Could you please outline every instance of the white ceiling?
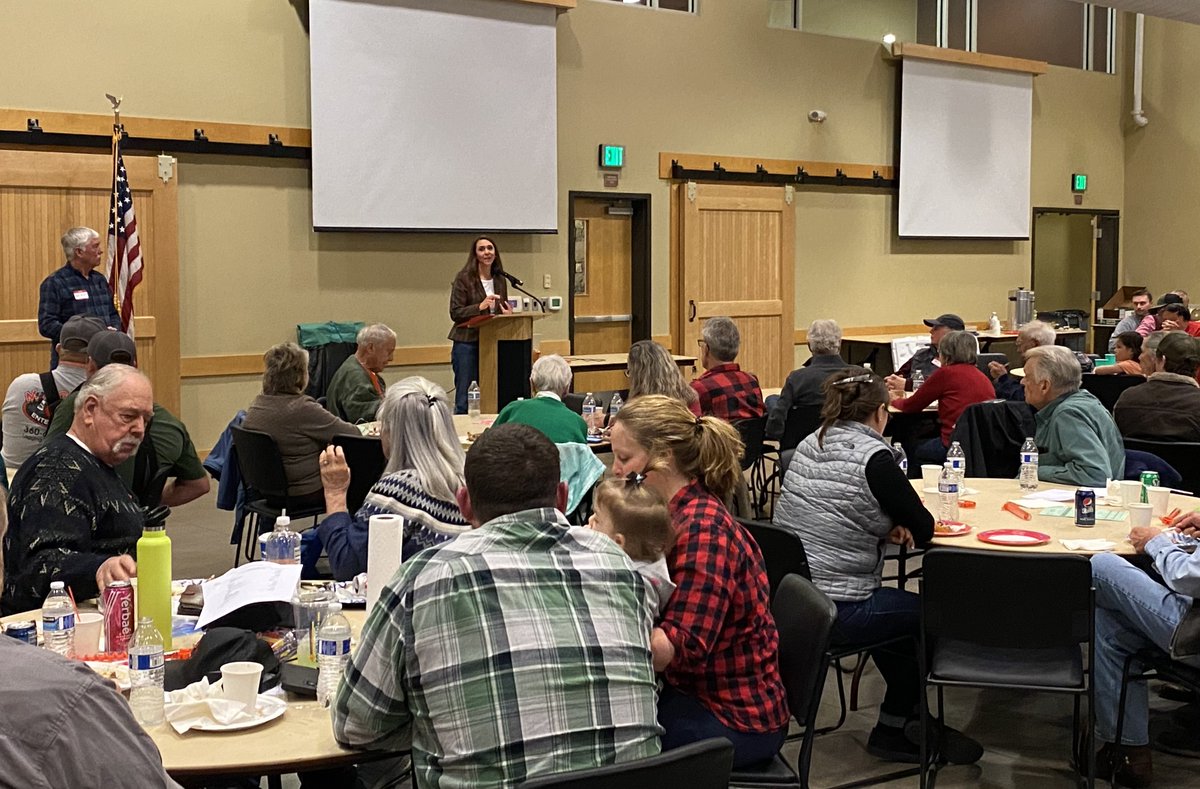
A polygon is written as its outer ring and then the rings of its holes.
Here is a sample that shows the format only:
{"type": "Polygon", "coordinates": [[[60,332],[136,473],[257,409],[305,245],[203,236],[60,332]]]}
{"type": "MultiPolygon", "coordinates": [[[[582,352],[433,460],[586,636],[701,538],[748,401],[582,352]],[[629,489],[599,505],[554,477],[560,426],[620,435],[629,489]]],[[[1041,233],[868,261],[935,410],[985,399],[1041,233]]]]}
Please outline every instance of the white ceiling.
{"type": "MultiPolygon", "coordinates": [[[[1185,21],[1200,24],[1200,0],[1101,0],[1101,4],[1124,11],[1143,13],[1148,15],[1185,21]]],[[[1075,2],[1086,2],[1089,0],[1075,0],[1075,2]]]]}

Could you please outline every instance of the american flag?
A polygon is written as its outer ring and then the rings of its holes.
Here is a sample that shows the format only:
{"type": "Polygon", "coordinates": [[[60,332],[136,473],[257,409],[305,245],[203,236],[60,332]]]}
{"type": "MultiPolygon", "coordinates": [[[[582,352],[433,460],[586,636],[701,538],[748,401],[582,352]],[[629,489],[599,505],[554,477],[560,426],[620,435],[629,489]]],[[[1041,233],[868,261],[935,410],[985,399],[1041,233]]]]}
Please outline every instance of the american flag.
{"type": "Polygon", "coordinates": [[[123,331],[133,337],[133,291],[142,280],[143,260],[139,242],[131,192],[119,147],[114,145],[115,168],[110,207],[110,221],[108,231],[107,261],[109,272],[110,286],[118,306],[123,331]]]}

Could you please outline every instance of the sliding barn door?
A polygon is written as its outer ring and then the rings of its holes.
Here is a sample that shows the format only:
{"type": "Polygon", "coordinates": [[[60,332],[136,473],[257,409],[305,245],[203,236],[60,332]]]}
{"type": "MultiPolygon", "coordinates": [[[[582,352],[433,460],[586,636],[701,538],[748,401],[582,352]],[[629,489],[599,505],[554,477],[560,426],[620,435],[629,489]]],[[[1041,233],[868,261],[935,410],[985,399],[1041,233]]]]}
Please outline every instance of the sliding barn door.
{"type": "MultiPolygon", "coordinates": [[[[88,226],[100,233],[102,247],[106,248],[112,169],[111,156],[106,153],[71,153],[48,151],[0,150],[0,367],[0,385],[6,387],[17,374],[48,370],[51,342],[40,336],[36,325],[40,281],[65,263],[59,237],[72,226],[88,226]]],[[[156,402],[179,414],[179,289],[176,185],[174,177],[165,183],[159,178],[156,157],[124,156],[124,160],[131,185],[144,263],[143,280],[135,292],[135,331],[139,365],[152,381],[156,402]]]]}
{"type": "Polygon", "coordinates": [[[785,188],[715,184],[684,184],[676,191],[679,217],[679,287],[677,312],[679,328],[677,353],[696,354],[703,321],[714,316],[728,316],[736,322],[742,339],[738,361],[742,368],[757,375],[763,387],[780,387],[793,366],[794,244],[794,208],[785,198],[785,188]]]}

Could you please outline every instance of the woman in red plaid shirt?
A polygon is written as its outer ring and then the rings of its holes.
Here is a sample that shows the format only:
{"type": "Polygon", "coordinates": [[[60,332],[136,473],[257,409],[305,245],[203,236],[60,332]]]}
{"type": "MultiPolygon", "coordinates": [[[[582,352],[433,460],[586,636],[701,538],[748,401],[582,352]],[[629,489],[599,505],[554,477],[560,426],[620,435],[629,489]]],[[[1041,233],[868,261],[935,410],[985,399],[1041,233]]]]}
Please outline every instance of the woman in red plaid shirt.
{"type": "Polygon", "coordinates": [[[665,750],[710,737],[725,737],[735,745],[734,767],[770,760],[782,746],[788,726],[788,711],[778,663],[778,634],[769,606],[769,588],[758,546],[730,515],[723,504],[739,476],[742,445],[736,429],[716,417],[697,417],[680,401],[659,395],[645,395],[629,402],[615,417],[611,433],[615,474],[646,473],[646,483],[667,499],[676,537],[666,559],[676,587],[651,638],[656,654],[655,668],[663,673],[664,687],[659,699],[659,722],[666,730],[661,742],[665,750]]]}

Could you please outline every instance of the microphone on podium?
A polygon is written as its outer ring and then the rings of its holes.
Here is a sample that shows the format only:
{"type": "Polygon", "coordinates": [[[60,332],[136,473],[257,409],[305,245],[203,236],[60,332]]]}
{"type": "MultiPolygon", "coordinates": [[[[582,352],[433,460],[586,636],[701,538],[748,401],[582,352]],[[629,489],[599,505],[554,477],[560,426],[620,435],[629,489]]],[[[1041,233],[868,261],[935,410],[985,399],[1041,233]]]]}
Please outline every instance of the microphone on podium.
{"type": "Polygon", "coordinates": [[[508,271],[503,271],[498,272],[511,284],[517,287],[519,287],[524,284],[522,280],[507,272],[508,271]]]}

